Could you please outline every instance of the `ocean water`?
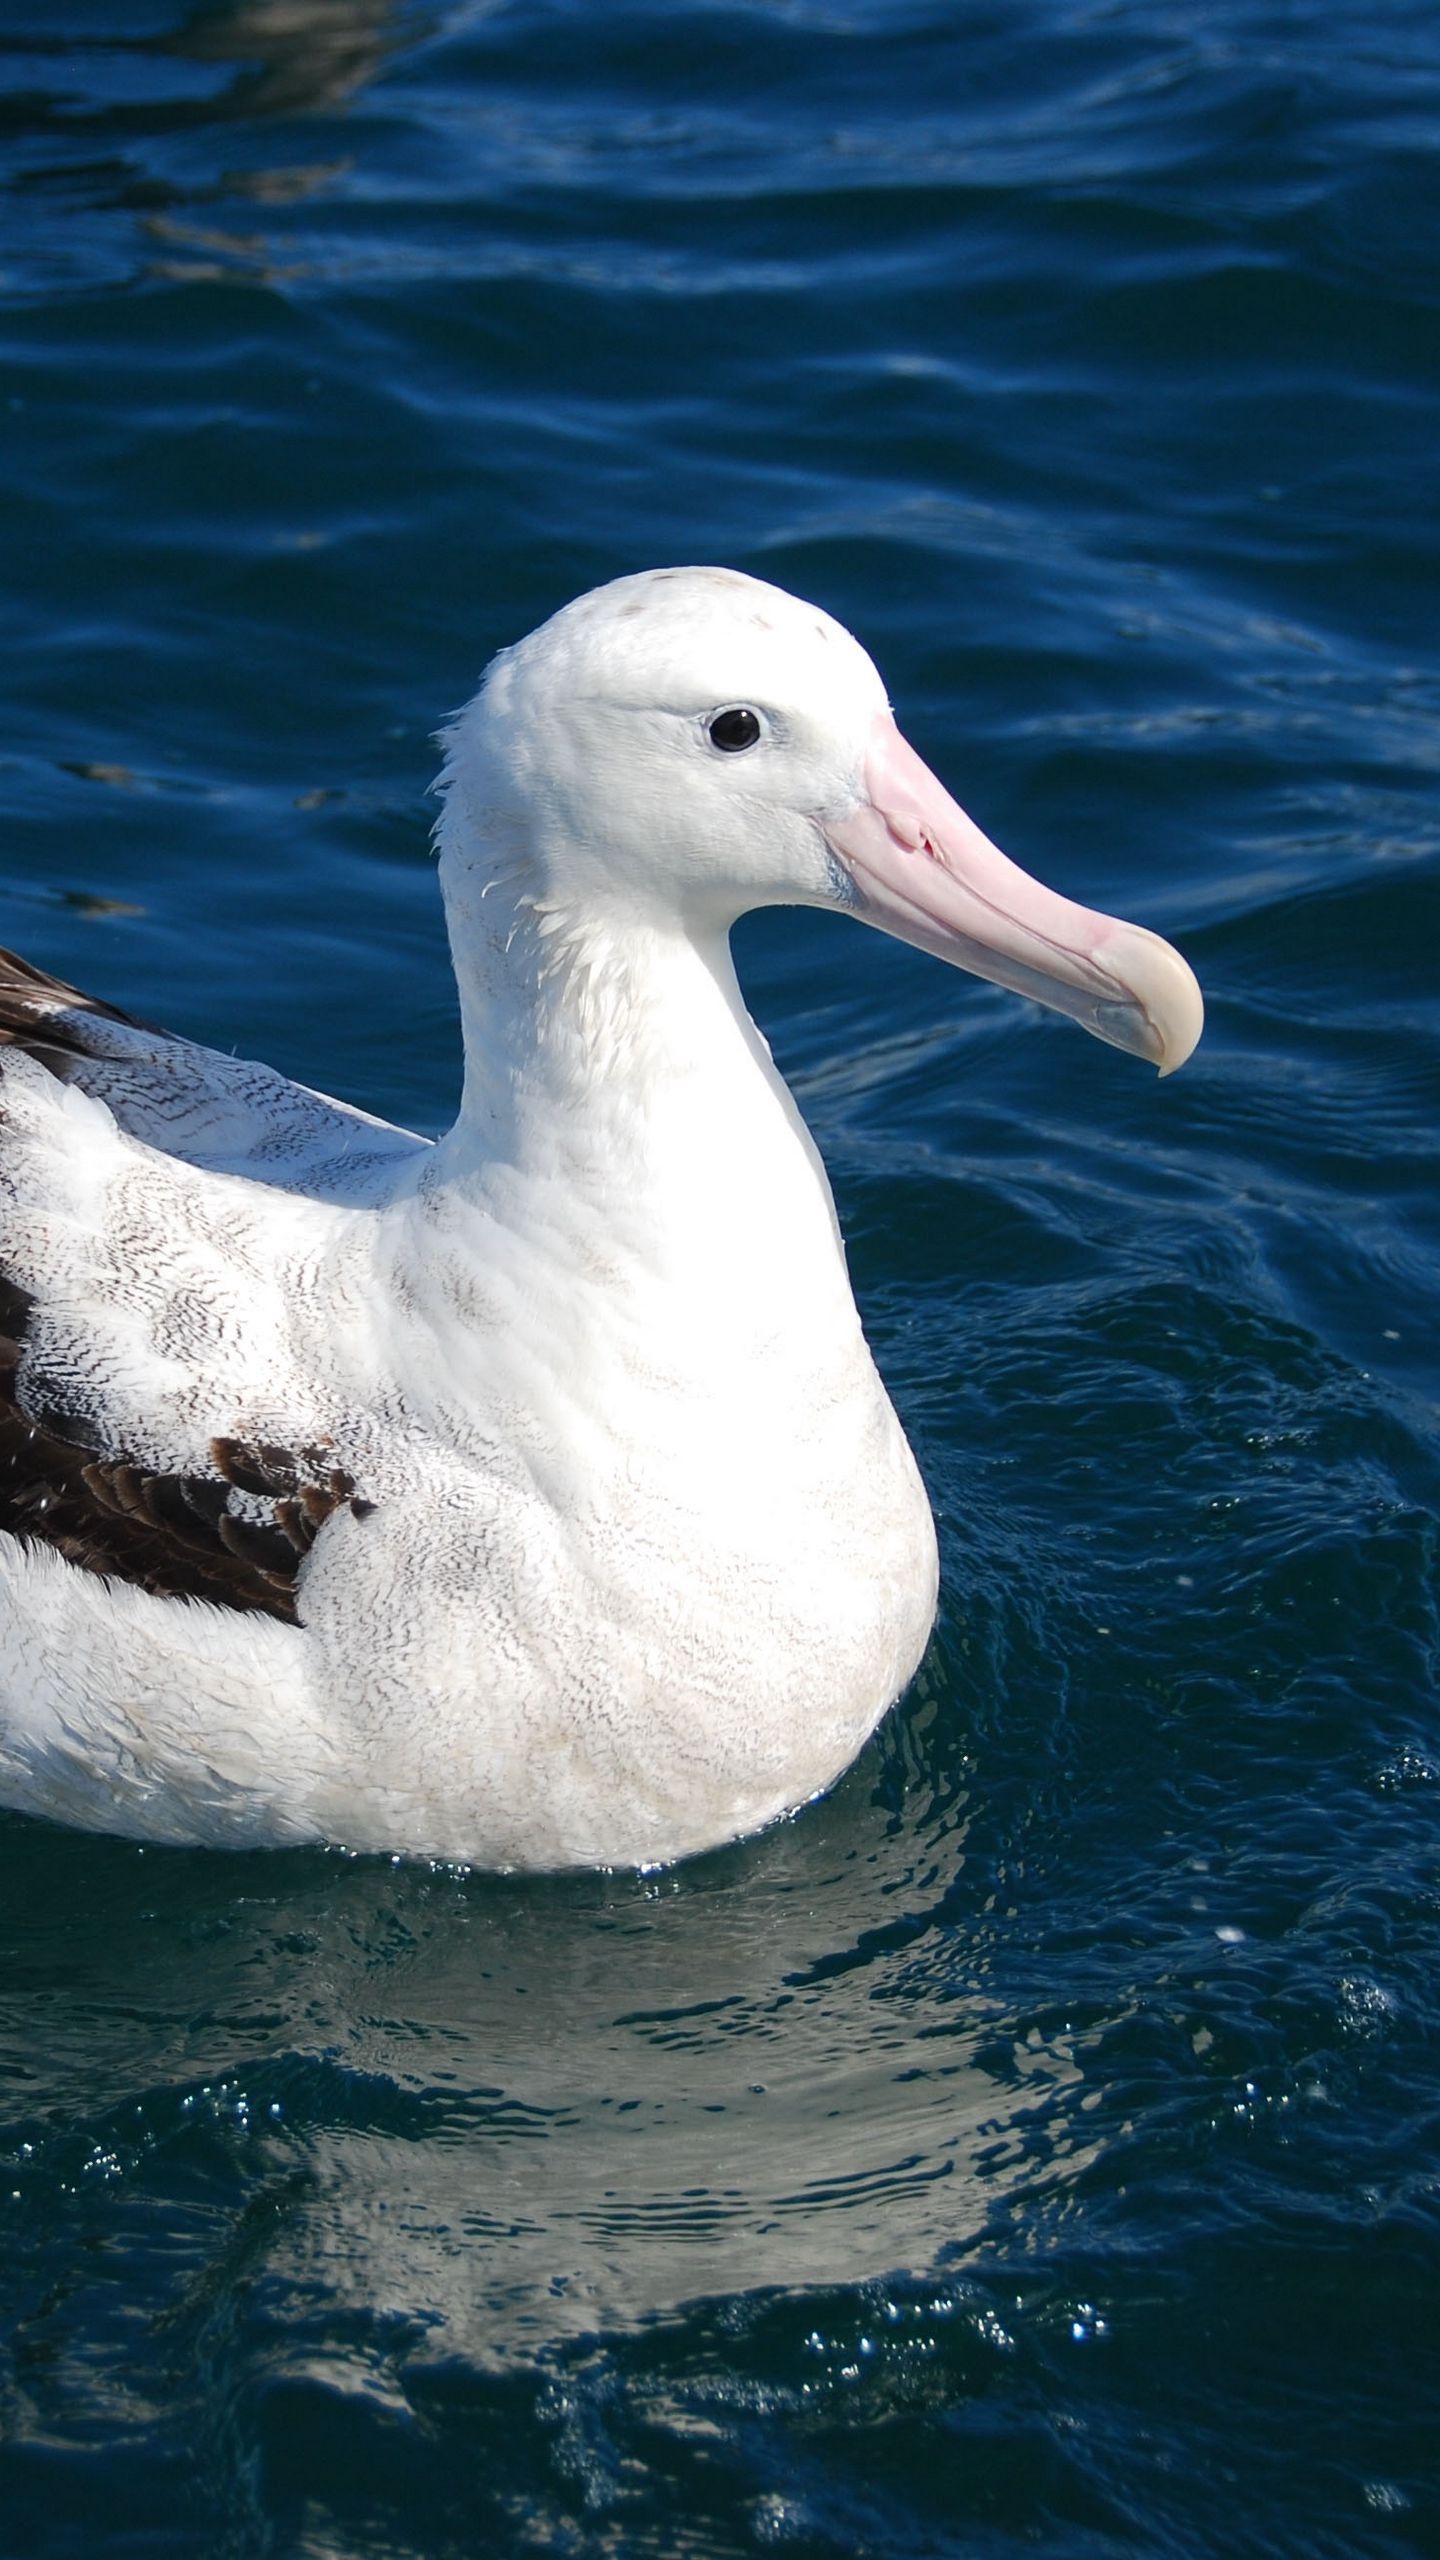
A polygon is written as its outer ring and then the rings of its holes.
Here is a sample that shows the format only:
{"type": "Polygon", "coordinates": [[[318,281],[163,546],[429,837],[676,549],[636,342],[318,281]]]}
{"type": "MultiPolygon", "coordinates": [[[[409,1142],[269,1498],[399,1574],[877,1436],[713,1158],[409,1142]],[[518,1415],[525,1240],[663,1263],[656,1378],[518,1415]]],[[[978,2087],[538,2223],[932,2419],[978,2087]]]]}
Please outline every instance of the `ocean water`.
{"type": "Polygon", "coordinates": [[[592,582],[651,562],[725,560],[820,600],[873,648],[909,733],[992,834],[1059,888],[1171,934],[1206,984],[1210,1027],[1193,1065],[1165,1085],[1061,1023],[834,918],[769,915],[740,930],[746,986],[830,1162],[868,1328],[934,1493],[946,1563],[941,1624],[917,1685],[832,1797],[762,1838],[665,1873],[518,1881],[339,1857],[159,1854],[0,1816],[0,2550],[5,2560],[811,2554],[1205,2560],[1440,2553],[1440,1787],[1436,1130],[1440,1075],[1436,452],[1440,449],[1440,20],[1415,0],[728,0],[214,0],[13,0],[0,29],[3,941],[130,1008],[433,1130],[453,1105],[459,1046],[427,839],[433,731],[497,647],[592,582]]]}

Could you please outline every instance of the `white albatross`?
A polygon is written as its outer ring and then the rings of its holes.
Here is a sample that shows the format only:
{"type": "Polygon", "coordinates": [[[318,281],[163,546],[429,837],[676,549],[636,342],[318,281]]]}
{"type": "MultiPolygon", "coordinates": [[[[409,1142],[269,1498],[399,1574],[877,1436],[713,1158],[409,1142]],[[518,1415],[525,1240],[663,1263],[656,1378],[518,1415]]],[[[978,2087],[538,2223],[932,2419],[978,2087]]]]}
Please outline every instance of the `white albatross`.
{"type": "Polygon", "coordinates": [[[0,972],[0,1326],[0,1803],[155,1842],[258,1846],[312,1840],[512,1868],[664,1862],[753,1830],[820,1792],[845,1768],[918,1667],[937,1601],[936,1544],[925,1490],[863,1338],[824,1168],[738,992],[727,935],[743,910],[784,901],[841,909],[1064,1012],[1167,1072],[1189,1055],[1203,1019],[1194,977],[1166,942],[1046,892],[991,846],[899,736],[872,660],[828,615],[748,576],[700,567],[626,577],[576,601],[496,662],[447,737],[438,846],[466,1041],[463,1103],[451,1132],[433,1146],[254,1066],[148,1029],[7,957],[0,972]]]}

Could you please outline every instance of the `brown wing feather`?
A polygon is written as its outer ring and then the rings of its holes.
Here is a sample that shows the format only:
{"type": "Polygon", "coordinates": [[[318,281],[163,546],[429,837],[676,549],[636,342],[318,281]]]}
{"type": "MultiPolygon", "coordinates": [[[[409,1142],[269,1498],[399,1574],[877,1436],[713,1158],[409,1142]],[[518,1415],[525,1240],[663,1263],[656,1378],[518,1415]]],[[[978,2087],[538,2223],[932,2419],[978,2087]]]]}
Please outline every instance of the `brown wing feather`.
{"type": "MultiPolygon", "coordinates": [[[[85,1419],[40,1396],[28,1398],[20,1379],[33,1299],[0,1270],[0,1531],[50,1546],[84,1570],[128,1581],[158,1595],[194,1598],[296,1622],[296,1578],[320,1526],[343,1504],[362,1517],[370,1509],[322,1439],[295,1451],[226,1436],[210,1442],[211,1471],[155,1473],[96,1445],[85,1419]],[[250,1498],[237,1509],[234,1494],[250,1498]]],[[[0,947],[0,1045],[23,1048],[61,1079],[106,1057],[105,1023],[144,1033],[151,1028],[0,947]]]]}
{"type": "Polygon", "coordinates": [[[84,1037],[84,1018],[111,1022],[142,1031],[154,1028],[102,1000],[82,992],[0,945],[0,1045],[21,1047],[63,1076],[66,1059],[90,1055],[84,1037]]]}
{"type": "Polygon", "coordinates": [[[321,1525],[344,1504],[359,1518],[373,1507],[357,1496],[353,1480],[322,1442],[297,1451],[220,1436],[209,1444],[213,1472],[157,1473],[91,1447],[54,1423],[25,1410],[17,1382],[30,1301],[13,1283],[0,1281],[0,1531],[52,1547],[83,1570],[124,1580],[161,1596],[192,1598],[297,1622],[297,1575],[321,1525]],[[235,1491],[252,1497],[252,1509],[240,1512],[231,1505],[235,1491]],[[266,1504],[269,1516],[255,1517],[253,1500],[266,1504]]]}

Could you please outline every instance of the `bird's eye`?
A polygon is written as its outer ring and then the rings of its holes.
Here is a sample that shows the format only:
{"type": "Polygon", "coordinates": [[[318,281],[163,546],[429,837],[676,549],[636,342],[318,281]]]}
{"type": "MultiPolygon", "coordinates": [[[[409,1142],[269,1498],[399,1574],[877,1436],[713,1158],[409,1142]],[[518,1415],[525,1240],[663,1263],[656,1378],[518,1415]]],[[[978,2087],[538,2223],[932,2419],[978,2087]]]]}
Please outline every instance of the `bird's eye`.
{"type": "Polygon", "coordinates": [[[761,733],[761,723],[756,711],[747,707],[733,707],[718,712],[708,724],[708,736],[715,747],[727,753],[742,752],[755,744],[761,733]]]}

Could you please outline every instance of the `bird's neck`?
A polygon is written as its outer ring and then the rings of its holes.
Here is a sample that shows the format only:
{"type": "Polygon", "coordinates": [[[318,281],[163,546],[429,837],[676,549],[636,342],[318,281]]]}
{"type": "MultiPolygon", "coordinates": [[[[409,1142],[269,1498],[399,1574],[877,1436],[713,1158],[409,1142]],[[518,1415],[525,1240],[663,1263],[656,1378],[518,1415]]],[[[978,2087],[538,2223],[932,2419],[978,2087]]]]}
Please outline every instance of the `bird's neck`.
{"type": "Polygon", "coordinates": [[[665,919],[568,912],[537,898],[522,863],[486,865],[446,844],[442,829],[442,869],[461,1004],[466,1066],[461,1114],[427,1169],[426,1187],[508,1224],[553,1228],[557,1259],[583,1249],[588,1234],[595,1252],[688,1289],[763,1291],[783,1268],[786,1299],[812,1291],[849,1309],[848,1283],[829,1186],[812,1140],[742,1000],[723,926],[702,934],[665,919]]]}

